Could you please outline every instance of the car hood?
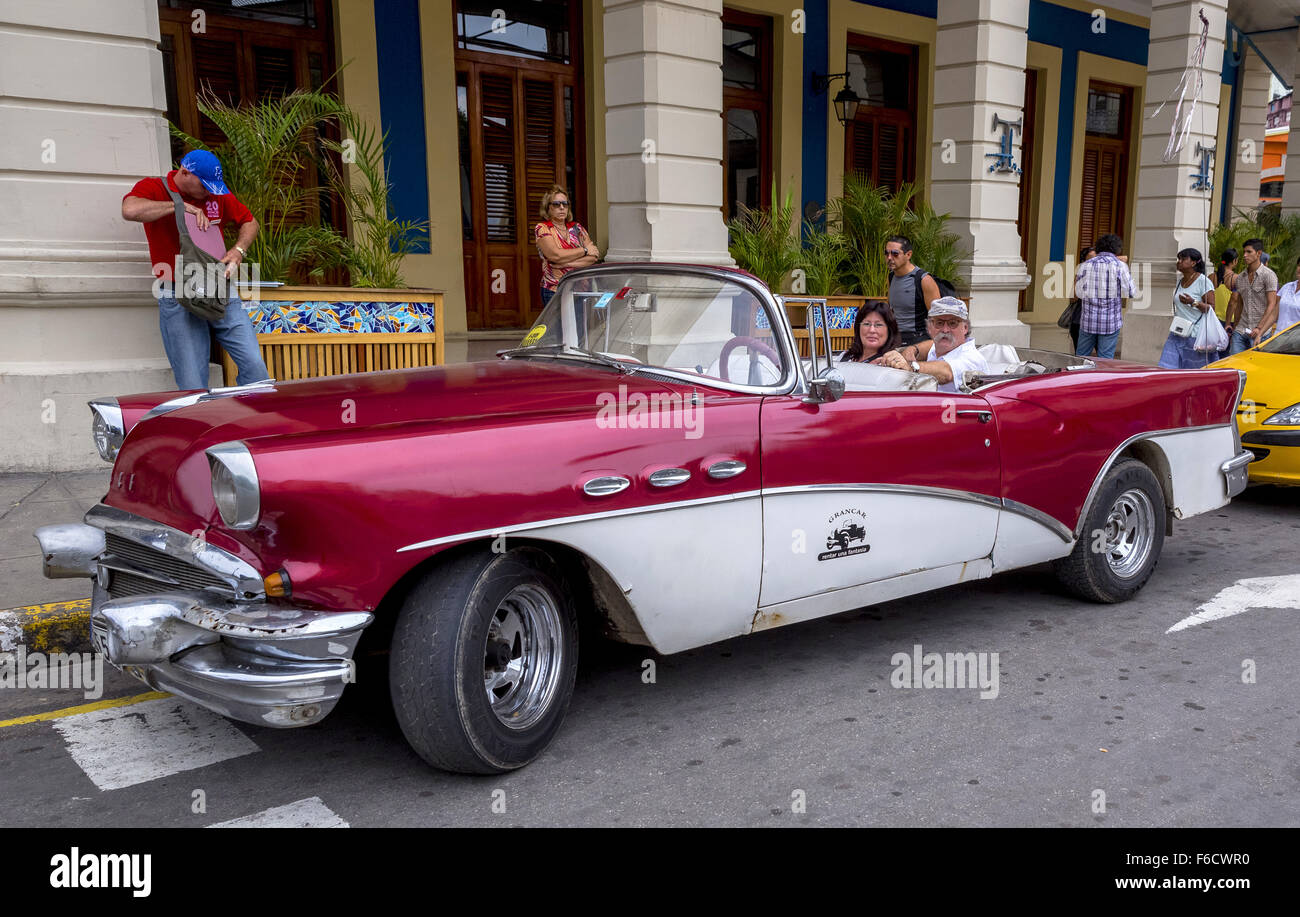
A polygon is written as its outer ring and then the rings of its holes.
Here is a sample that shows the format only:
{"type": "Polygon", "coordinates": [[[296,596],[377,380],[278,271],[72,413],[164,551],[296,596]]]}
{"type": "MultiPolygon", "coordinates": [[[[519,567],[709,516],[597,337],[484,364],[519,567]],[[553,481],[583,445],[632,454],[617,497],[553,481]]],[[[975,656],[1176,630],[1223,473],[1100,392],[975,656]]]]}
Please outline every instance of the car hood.
{"type": "Polygon", "coordinates": [[[176,527],[188,527],[198,518],[215,521],[205,449],[220,442],[245,441],[252,450],[293,448],[295,441],[304,443],[409,428],[412,434],[451,431],[470,425],[507,425],[542,415],[597,413],[601,394],[641,392],[689,391],[691,387],[618,372],[609,368],[549,360],[500,360],[421,369],[377,372],[276,384],[272,387],[214,395],[142,420],[129,430],[115,463],[107,503],[176,527]]]}
{"type": "Polygon", "coordinates": [[[1267,353],[1253,350],[1243,352],[1212,364],[1212,368],[1227,368],[1245,371],[1247,376],[1242,398],[1256,402],[1259,406],[1278,411],[1300,400],[1300,357],[1294,355],[1267,353]]]}

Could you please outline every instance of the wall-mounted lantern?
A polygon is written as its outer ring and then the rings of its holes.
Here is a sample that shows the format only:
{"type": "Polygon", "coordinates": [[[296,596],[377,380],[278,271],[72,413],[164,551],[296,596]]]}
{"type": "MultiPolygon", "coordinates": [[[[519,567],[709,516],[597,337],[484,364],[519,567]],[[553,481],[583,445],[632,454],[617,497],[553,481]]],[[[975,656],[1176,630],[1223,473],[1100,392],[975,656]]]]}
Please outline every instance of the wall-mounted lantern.
{"type": "Polygon", "coordinates": [[[847,72],[835,74],[820,75],[814,72],[812,76],[812,86],[815,93],[820,94],[827,92],[831,83],[838,79],[845,79],[845,85],[836,95],[833,100],[837,119],[843,126],[855,119],[862,99],[847,85],[847,72]]]}

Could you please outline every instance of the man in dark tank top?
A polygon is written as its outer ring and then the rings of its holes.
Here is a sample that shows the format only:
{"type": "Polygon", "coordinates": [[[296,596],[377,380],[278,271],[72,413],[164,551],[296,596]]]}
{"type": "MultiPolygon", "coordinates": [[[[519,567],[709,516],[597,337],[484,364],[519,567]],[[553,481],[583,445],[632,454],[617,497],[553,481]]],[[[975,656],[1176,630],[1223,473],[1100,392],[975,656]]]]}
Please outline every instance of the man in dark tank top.
{"type": "Polygon", "coordinates": [[[941,296],[937,283],[930,275],[912,263],[911,259],[913,251],[911,241],[902,235],[888,238],[885,247],[886,264],[891,270],[889,281],[889,305],[898,319],[903,344],[912,344],[926,338],[926,322],[929,304],[941,296]],[[916,282],[921,282],[921,297],[916,297],[916,282]]]}

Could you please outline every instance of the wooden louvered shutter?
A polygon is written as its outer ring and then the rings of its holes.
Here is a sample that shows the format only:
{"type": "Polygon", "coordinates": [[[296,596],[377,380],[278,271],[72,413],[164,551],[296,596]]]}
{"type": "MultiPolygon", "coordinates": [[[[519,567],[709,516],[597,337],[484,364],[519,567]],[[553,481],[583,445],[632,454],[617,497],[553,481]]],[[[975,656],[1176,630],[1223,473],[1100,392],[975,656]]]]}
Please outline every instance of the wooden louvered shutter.
{"type": "Polygon", "coordinates": [[[874,124],[869,121],[855,123],[851,125],[852,137],[850,143],[852,159],[852,172],[860,177],[874,182],[875,176],[875,160],[874,153],[875,137],[874,124]]]}
{"type": "Polygon", "coordinates": [[[485,185],[486,237],[489,242],[515,243],[517,227],[515,197],[514,97],[511,78],[490,74],[483,74],[481,80],[482,106],[482,138],[485,185]]]}
{"type": "Polygon", "coordinates": [[[254,45],[252,50],[254,85],[254,94],[258,99],[286,94],[297,87],[294,54],[292,50],[287,48],[269,47],[254,45]]]}
{"type": "MultiPolygon", "coordinates": [[[[196,37],[191,41],[194,67],[194,83],[201,94],[207,89],[232,105],[238,105],[242,100],[240,81],[239,50],[237,42],[217,39],[196,37]]],[[[224,141],[224,136],[207,117],[200,115],[199,138],[209,145],[215,145],[224,141]]]]}
{"type": "Polygon", "coordinates": [[[898,189],[903,146],[900,126],[893,124],[881,123],[878,130],[878,144],[876,152],[878,171],[875,182],[879,186],[894,190],[898,189]]]}
{"type": "Polygon", "coordinates": [[[1101,151],[1095,148],[1086,148],[1084,154],[1084,159],[1080,213],[1079,247],[1090,246],[1095,243],[1098,234],[1097,229],[1096,215],[1098,207],[1098,167],[1101,151]]]}
{"type": "Polygon", "coordinates": [[[556,181],[559,158],[557,151],[555,92],[555,84],[549,80],[544,82],[525,79],[523,83],[524,113],[524,165],[526,213],[530,219],[537,213],[542,197],[556,181]]]}

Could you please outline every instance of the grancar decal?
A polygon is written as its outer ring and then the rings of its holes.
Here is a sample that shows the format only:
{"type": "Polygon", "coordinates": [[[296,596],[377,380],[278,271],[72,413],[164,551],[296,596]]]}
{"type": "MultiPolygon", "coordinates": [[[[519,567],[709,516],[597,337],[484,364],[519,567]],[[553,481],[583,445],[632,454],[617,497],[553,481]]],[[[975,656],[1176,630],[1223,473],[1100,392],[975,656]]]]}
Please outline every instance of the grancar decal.
{"type": "Polygon", "coordinates": [[[822,561],[861,554],[870,551],[870,545],[866,543],[865,513],[859,510],[845,509],[832,514],[827,521],[831,528],[826,540],[827,551],[818,555],[818,561],[822,561]]]}

